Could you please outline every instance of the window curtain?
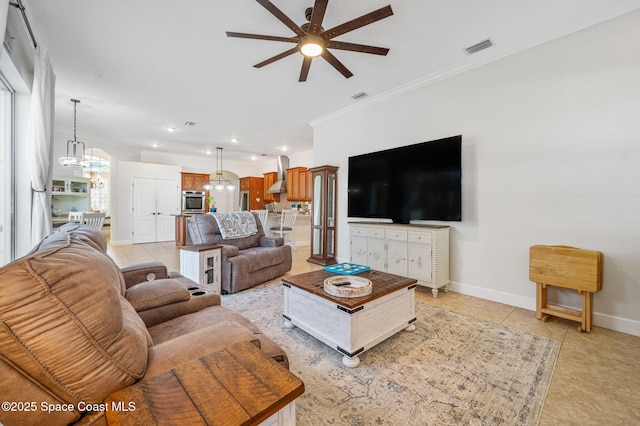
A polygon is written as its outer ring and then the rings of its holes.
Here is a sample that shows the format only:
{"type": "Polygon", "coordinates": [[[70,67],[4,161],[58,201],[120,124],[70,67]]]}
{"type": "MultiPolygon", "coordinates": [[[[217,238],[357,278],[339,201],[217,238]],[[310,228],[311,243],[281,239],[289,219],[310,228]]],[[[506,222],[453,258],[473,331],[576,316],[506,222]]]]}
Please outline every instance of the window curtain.
{"type": "Polygon", "coordinates": [[[31,246],[35,245],[51,232],[51,194],[48,188],[51,181],[51,168],[53,141],[54,92],[55,78],[47,50],[39,46],[36,50],[34,61],[34,77],[26,137],[29,148],[30,156],[33,160],[31,166],[31,187],[32,191],[31,214],[31,246]]]}
{"type": "Polygon", "coordinates": [[[10,1],[8,0],[0,0],[0,56],[2,53],[2,46],[4,39],[6,30],[6,26],[8,14],[8,10],[10,1]]]}

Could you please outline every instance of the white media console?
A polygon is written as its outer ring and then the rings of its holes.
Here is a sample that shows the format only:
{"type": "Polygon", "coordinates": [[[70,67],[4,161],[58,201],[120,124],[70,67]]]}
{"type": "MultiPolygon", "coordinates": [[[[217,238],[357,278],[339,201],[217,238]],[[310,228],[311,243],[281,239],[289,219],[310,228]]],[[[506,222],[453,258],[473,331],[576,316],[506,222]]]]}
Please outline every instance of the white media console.
{"type": "Polygon", "coordinates": [[[446,226],[420,225],[407,225],[384,223],[358,222],[350,222],[351,251],[351,262],[358,264],[366,265],[373,269],[411,278],[416,279],[418,284],[431,288],[433,296],[437,297],[439,289],[443,287],[446,292],[450,282],[449,269],[449,235],[450,227],[446,226]]]}

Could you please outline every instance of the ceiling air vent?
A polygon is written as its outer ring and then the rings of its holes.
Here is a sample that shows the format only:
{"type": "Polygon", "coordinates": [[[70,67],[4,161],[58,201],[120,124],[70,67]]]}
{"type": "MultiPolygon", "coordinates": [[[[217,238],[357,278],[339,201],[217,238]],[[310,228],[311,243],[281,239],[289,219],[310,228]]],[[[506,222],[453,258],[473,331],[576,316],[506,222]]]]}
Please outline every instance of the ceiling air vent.
{"type": "Polygon", "coordinates": [[[191,121],[187,121],[183,124],[186,126],[190,126],[191,127],[196,126],[197,123],[191,121]]]}
{"type": "Polygon", "coordinates": [[[494,44],[491,39],[487,39],[474,45],[466,48],[463,50],[469,55],[471,55],[479,52],[493,46],[494,44]]]}
{"type": "Polygon", "coordinates": [[[363,92],[361,92],[352,96],[352,99],[356,100],[367,96],[369,95],[363,92]]]}

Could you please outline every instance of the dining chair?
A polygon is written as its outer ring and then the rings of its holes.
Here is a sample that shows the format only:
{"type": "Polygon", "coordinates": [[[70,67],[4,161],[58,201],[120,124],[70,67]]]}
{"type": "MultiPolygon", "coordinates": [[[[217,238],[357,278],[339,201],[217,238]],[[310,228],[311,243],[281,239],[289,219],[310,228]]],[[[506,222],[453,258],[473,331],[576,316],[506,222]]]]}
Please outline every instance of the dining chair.
{"type": "Polygon", "coordinates": [[[106,213],[96,213],[86,212],[82,214],[82,218],[79,222],[88,225],[99,230],[103,227],[106,217],[106,213]]]}
{"type": "Polygon", "coordinates": [[[282,211],[280,222],[279,225],[270,228],[272,235],[276,234],[286,239],[285,235],[290,232],[290,242],[294,250],[296,250],[295,239],[295,223],[298,213],[297,209],[286,209],[282,211]]]}
{"type": "Polygon", "coordinates": [[[83,212],[74,211],[70,211],[68,221],[71,222],[81,222],[83,214],[83,212]]]}
{"type": "Polygon", "coordinates": [[[260,220],[262,227],[265,228],[267,223],[269,210],[251,210],[251,212],[256,213],[258,216],[260,220]]]}

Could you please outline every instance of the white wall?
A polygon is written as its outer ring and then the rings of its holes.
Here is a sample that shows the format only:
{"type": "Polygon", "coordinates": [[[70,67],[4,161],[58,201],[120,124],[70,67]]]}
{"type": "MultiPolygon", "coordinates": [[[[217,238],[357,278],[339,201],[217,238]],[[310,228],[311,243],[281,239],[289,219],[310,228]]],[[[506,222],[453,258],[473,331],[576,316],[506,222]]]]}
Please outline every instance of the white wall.
{"type": "MultiPolygon", "coordinates": [[[[535,310],[535,285],[528,280],[528,249],[533,244],[561,244],[602,251],[605,257],[603,290],[594,296],[594,324],[640,336],[640,261],[640,54],[640,12],[634,12],[476,69],[357,110],[314,122],[314,163],[339,165],[339,227],[338,256],[342,261],[349,259],[349,241],[347,220],[347,164],[348,156],[463,134],[463,221],[451,223],[451,275],[453,290],[535,310]]],[[[581,300],[571,292],[560,290],[555,295],[559,303],[579,308],[581,300]]]]}

